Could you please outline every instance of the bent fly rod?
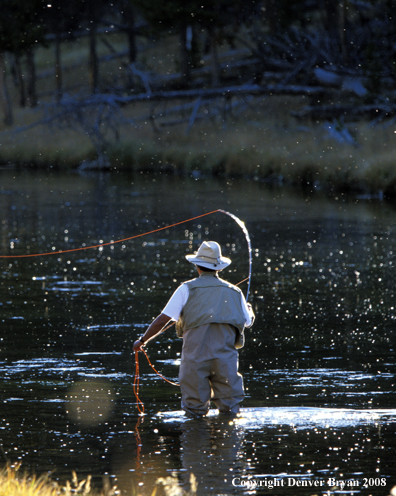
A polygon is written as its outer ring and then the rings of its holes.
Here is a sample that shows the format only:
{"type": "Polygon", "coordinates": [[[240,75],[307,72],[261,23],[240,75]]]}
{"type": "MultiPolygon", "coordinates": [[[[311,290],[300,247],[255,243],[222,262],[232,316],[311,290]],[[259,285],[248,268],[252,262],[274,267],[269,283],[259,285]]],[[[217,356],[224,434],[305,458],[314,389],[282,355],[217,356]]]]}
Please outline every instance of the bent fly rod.
{"type": "Polygon", "coordinates": [[[51,252],[41,253],[28,253],[16,255],[0,255],[0,259],[8,259],[25,258],[45,256],[56,255],[60,255],[68,253],[97,248],[101,248],[119,243],[124,242],[158,232],[179,225],[219,212],[227,215],[233,219],[241,228],[246,238],[248,248],[249,262],[248,286],[246,296],[246,301],[248,301],[251,280],[252,266],[252,252],[249,234],[244,222],[233,214],[222,209],[218,209],[182,221],[146,232],[118,240],[94,245],[62,250],[56,250],[54,246],[51,252]]]}
{"type": "Polygon", "coordinates": [[[220,209],[218,211],[223,213],[231,217],[241,228],[245,236],[247,242],[249,259],[248,283],[248,286],[246,296],[246,301],[248,301],[249,294],[250,290],[251,279],[252,269],[252,251],[250,237],[247,229],[244,222],[236,216],[233,214],[224,210],[220,209]]]}

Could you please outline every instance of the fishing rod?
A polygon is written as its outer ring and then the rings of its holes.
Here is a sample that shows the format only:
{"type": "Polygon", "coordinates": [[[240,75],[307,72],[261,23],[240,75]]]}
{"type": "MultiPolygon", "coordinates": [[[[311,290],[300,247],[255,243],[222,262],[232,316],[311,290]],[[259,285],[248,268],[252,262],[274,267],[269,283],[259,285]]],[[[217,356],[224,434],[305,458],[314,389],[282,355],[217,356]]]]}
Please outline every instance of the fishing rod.
{"type": "MultiPolygon", "coordinates": [[[[247,278],[240,281],[237,285],[248,280],[248,286],[246,296],[246,301],[248,301],[249,294],[250,290],[251,276],[252,272],[252,251],[250,237],[247,229],[243,221],[233,214],[222,209],[219,209],[210,213],[220,212],[225,214],[232,218],[241,228],[245,236],[247,242],[249,258],[249,273],[247,278]]],[[[144,415],[144,406],[142,402],[139,397],[139,364],[138,353],[136,350],[135,355],[135,366],[136,368],[135,373],[134,392],[137,400],[137,404],[138,410],[140,415],[144,415]]],[[[144,353],[147,359],[150,366],[156,374],[166,381],[178,387],[178,384],[168,380],[159,373],[154,367],[150,361],[148,356],[145,350],[141,349],[144,353]]],[[[172,322],[165,326],[161,331],[162,334],[176,323],[172,322]]]]}
{"type": "Polygon", "coordinates": [[[233,214],[222,209],[217,209],[182,221],[152,230],[148,232],[142,233],[118,240],[109,242],[75,248],[62,250],[54,250],[50,252],[38,253],[28,253],[17,255],[6,255],[0,254],[0,259],[9,259],[28,258],[55,255],[63,255],[69,253],[92,249],[101,248],[128,241],[167,229],[207,216],[211,215],[217,212],[221,212],[230,217],[239,225],[244,233],[248,245],[249,261],[249,268],[248,287],[246,297],[246,301],[248,300],[252,269],[252,252],[249,234],[244,222],[233,214]]]}
{"type": "Polygon", "coordinates": [[[26,258],[46,256],[55,255],[61,255],[69,253],[92,249],[101,248],[119,243],[122,243],[128,241],[164,230],[182,224],[213,214],[220,210],[215,210],[194,217],[189,219],[187,219],[146,232],[135,235],[125,238],[114,241],[87,246],[82,246],[82,247],[63,250],[55,250],[54,248],[52,252],[36,253],[32,254],[28,253],[17,255],[4,255],[0,254],[0,259],[7,259],[26,258]]]}
{"type": "Polygon", "coordinates": [[[248,301],[249,294],[250,290],[251,279],[252,269],[252,251],[250,237],[248,231],[244,222],[236,216],[233,214],[224,210],[220,209],[218,211],[223,213],[231,217],[241,228],[245,236],[247,242],[249,259],[248,285],[246,296],[246,301],[248,301]]]}
{"type": "MultiPolygon", "coordinates": [[[[248,300],[250,289],[252,270],[252,253],[251,242],[249,234],[245,224],[243,221],[233,214],[229,212],[222,209],[219,209],[209,213],[221,212],[227,215],[233,219],[241,228],[245,236],[247,243],[248,248],[249,264],[248,277],[240,281],[240,282],[235,285],[238,286],[247,280],[248,284],[246,296],[245,298],[247,303],[248,300]]],[[[162,329],[161,333],[165,331],[174,325],[174,322],[173,322],[162,329]]]]}

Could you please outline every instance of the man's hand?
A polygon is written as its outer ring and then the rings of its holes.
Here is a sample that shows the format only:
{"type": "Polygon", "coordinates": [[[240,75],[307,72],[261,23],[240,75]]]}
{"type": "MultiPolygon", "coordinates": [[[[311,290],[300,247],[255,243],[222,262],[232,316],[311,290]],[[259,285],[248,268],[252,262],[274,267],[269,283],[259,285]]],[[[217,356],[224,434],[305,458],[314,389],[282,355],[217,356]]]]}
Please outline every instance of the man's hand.
{"type": "Polygon", "coordinates": [[[139,340],[135,341],[133,347],[133,351],[140,351],[143,345],[160,333],[163,328],[168,324],[171,318],[161,313],[150,325],[146,331],[141,337],[145,343],[139,340]]]}
{"type": "Polygon", "coordinates": [[[144,345],[140,340],[136,340],[138,341],[135,341],[133,347],[133,351],[140,351],[143,345],[144,345]]]}
{"type": "Polygon", "coordinates": [[[247,307],[251,318],[251,322],[250,325],[246,326],[249,328],[252,327],[253,324],[255,320],[255,315],[253,311],[252,305],[249,303],[247,303],[247,307]]]}

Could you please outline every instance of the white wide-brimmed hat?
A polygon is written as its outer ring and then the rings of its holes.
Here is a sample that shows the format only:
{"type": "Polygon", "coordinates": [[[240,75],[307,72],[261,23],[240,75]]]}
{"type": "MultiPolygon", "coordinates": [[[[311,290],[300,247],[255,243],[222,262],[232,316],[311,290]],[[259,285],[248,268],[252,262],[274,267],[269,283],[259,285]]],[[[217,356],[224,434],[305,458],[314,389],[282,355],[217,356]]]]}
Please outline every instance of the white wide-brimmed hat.
{"type": "Polygon", "coordinates": [[[199,248],[195,255],[186,255],[186,259],[190,262],[196,265],[210,269],[219,271],[225,268],[231,264],[231,260],[227,257],[223,257],[221,253],[221,249],[220,245],[216,242],[212,241],[204,241],[199,248]]]}

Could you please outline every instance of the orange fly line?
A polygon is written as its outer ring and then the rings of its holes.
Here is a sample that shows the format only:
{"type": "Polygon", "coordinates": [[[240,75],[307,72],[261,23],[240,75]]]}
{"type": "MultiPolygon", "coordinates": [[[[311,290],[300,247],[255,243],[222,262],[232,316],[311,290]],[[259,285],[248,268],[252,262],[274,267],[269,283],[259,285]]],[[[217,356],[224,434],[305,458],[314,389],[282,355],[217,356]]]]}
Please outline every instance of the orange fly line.
{"type": "MultiPolygon", "coordinates": [[[[118,240],[104,243],[65,250],[54,250],[50,252],[29,254],[13,255],[0,255],[0,258],[5,259],[25,258],[56,255],[103,247],[127,241],[141,237],[167,229],[219,212],[225,213],[236,219],[240,223],[239,219],[225,211],[221,209],[217,209],[212,211],[181,221],[143,233],[118,240]]],[[[135,352],[135,378],[133,388],[137,403],[137,407],[140,415],[144,415],[144,405],[139,396],[140,377],[139,370],[138,352],[135,352]]],[[[151,363],[145,350],[141,349],[147,358],[149,364],[156,374],[169,383],[178,387],[178,384],[167,379],[158,372],[151,363]]],[[[236,284],[238,285],[251,278],[250,276],[236,284]]],[[[172,324],[162,330],[167,330],[172,324]]]]}
{"type": "Polygon", "coordinates": [[[91,249],[112,245],[148,235],[154,233],[185,223],[198,219],[202,217],[210,215],[222,211],[218,209],[213,211],[202,214],[201,215],[159,228],[143,233],[139,234],[126,238],[114,241],[88,246],[65,250],[55,250],[50,252],[42,253],[29,254],[15,255],[0,255],[0,258],[18,258],[37,257],[42,256],[57,255],[91,249]]]}
{"type": "MultiPolygon", "coordinates": [[[[137,404],[137,408],[140,415],[144,416],[144,405],[139,396],[140,379],[138,351],[135,351],[135,376],[134,380],[133,389],[136,399],[137,404]]],[[[146,357],[149,364],[155,373],[165,381],[175,386],[179,386],[179,384],[175,382],[171,381],[158,372],[152,364],[145,349],[141,348],[140,351],[142,351],[146,357]]],[[[170,324],[169,324],[162,329],[161,332],[162,333],[174,325],[174,321],[170,324]]],[[[249,276],[238,283],[237,286],[249,279],[249,276]]]]}
{"type": "MultiPolygon", "coordinates": [[[[65,250],[54,250],[50,252],[29,254],[13,255],[0,255],[0,259],[7,259],[24,258],[45,256],[54,255],[60,255],[90,249],[99,248],[124,242],[151,234],[207,216],[219,212],[225,213],[235,219],[241,227],[245,230],[243,223],[237,218],[228,212],[221,209],[218,209],[172,224],[143,233],[118,240],[94,245],[65,250]]],[[[137,444],[137,463],[140,464],[140,453],[142,444],[139,432],[139,426],[144,417],[144,405],[139,396],[140,379],[138,353],[139,352],[135,351],[135,375],[133,389],[136,399],[139,415],[137,423],[134,430],[137,444]]],[[[145,355],[149,364],[156,374],[164,380],[173,385],[178,386],[180,385],[167,379],[156,370],[152,364],[145,350],[141,349],[145,355]]],[[[250,240],[247,233],[245,233],[248,243],[250,258],[251,256],[250,240]]],[[[247,280],[250,282],[250,270],[249,277],[239,282],[237,286],[247,280]]],[[[162,332],[171,327],[172,324],[164,328],[162,332]]],[[[251,266],[251,257],[250,259],[250,268],[251,266]]]]}
{"type": "MultiPolygon", "coordinates": [[[[139,367],[138,351],[135,351],[135,378],[133,388],[137,403],[137,408],[140,415],[144,415],[144,403],[140,400],[139,395],[140,380],[139,367]]],[[[175,386],[179,386],[179,384],[175,382],[171,381],[158,372],[152,364],[146,352],[142,347],[141,350],[145,355],[150,366],[156,374],[160,377],[165,381],[175,386]]]]}

